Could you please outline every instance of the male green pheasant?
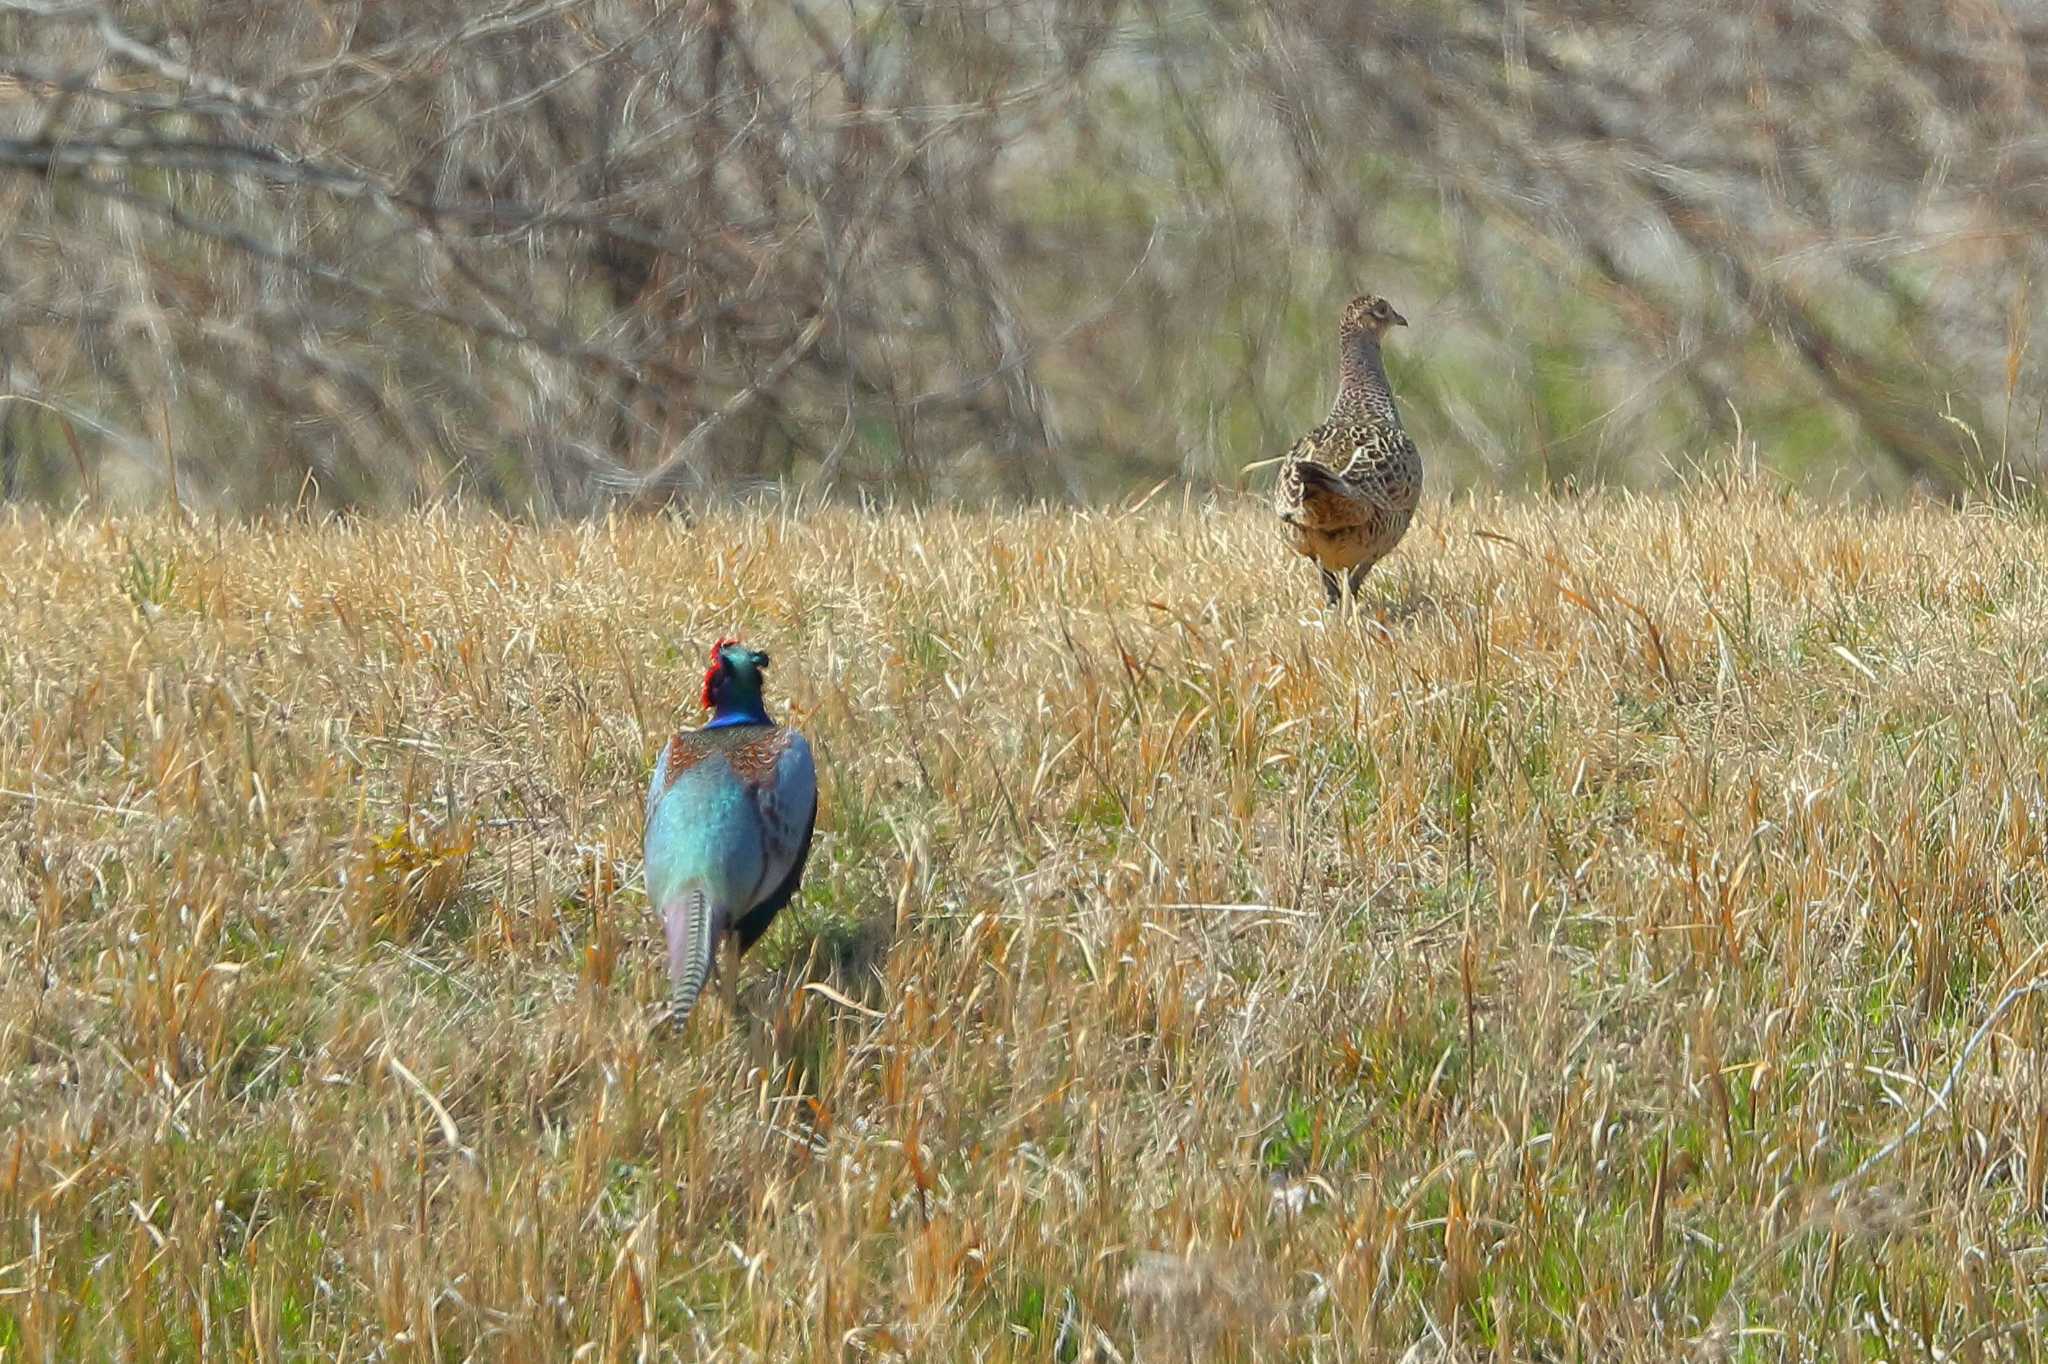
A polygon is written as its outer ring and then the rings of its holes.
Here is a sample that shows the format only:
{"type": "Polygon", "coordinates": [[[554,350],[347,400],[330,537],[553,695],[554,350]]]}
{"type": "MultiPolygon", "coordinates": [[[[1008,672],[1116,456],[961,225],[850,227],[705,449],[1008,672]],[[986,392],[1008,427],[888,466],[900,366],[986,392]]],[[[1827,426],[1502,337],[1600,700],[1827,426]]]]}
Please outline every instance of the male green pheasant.
{"type": "Polygon", "coordinates": [[[722,985],[730,1007],[739,956],[756,942],[799,886],[810,848],[818,801],[811,748],[801,733],[769,719],[761,692],[769,655],[724,638],[713,646],[702,689],[702,704],[713,713],[704,727],[676,734],[665,744],[655,763],[648,794],[644,848],[646,891],[666,930],[673,1022],[680,1027],[696,1003],[725,943],[735,948],[722,985]]]}
{"type": "Polygon", "coordinates": [[[1384,299],[1369,294],[1351,300],[1339,325],[1339,388],[1328,419],[1298,441],[1282,459],[1274,500],[1291,549],[1317,562],[1328,604],[1347,598],[1354,607],[1358,588],[1372,567],[1394,549],[1408,528],[1419,500],[1422,470],[1418,449],[1401,425],[1382,360],[1381,341],[1389,327],[1408,324],[1384,299]]]}

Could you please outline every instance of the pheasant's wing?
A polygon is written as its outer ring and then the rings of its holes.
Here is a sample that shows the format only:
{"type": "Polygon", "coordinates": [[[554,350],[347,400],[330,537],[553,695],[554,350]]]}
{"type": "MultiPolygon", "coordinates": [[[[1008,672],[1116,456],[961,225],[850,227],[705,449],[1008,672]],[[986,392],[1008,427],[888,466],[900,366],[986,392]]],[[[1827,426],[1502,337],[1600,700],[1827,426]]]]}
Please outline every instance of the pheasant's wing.
{"type": "Polygon", "coordinates": [[[743,951],[762,935],[775,914],[790,900],[799,884],[808,855],[815,826],[817,799],[815,767],[810,746],[802,734],[785,726],[749,744],[734,754],[735,767],[744,773],[759,818],[765,867],[756,900],[735,924],[743,951]]]}
{"type": "Polygon", "coordinates": [[[814,826],[817,803],[816,775],[811,747],[801,733],[787,727],[778,732],[779,746],[769,779],[755,787],[756,800],[762,822],[767,865],[762,884],[772,893],[792,874],[801,870],[814,826]]]}
{"type": "Polygon", "coordinates": [[[777,913],[789,903],[799,885],[807,862],[815,826],[815,804],[807,824],[793,864],[778,886],[752,910],[734,924],[741,953],[745,952],[763,935],[777,913]]]}
{"type": "Polygon", "coordinates": [[[1412,486],[1420,467],[1419,454],[1412,438],[1400,427],[1383,427],[1360,432],[1341,468],[1341,482],[1355,497],[1377,509],[1391,512],[1413,507],[1416,489],[1412,486]]]}

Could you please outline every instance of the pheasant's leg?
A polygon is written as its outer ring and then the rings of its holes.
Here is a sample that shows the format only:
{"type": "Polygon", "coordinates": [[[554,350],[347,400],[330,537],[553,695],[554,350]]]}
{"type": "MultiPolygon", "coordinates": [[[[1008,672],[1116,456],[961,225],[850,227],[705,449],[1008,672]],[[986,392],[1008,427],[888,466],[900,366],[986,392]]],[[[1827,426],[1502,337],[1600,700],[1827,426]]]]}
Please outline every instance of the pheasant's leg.
{"type": "Polygon", "coordinates": [[[1319,569],[1320,575],[1326,598],[1326,606],[1333,606],[1338,604],[1341,599],[1340,581],[1337,575],[1326,569],[1319,569]]]}
{"type": "Polygon", "coordinates": [[[1348,576],[1348,589],[1354,616],[1357,614],[1362,586],[1370,570],[1371,565],[1362,565],[1352,569],[1348,576]]]}
{"type": "Polygon", "coordinates": [[[753,1020],[742,1011],[737,992],[741,947],[736,934],[726,934],[720,946],[724,959],[721,963],[722,993],[731,1028],[740,1034],[751,1066],[764,1075],[769,1071],[771,1057],[760,1031],[753,1020]]]}
{"type": "Polygon", "coordinates": [[[1357,579],[1355,573],[1347,571],[1343,576],[1332,575],[1333,591],[1333,602],[1339,604],[1339,616],[1347,623],[1355,623],[1357,618],[1357,600],[1356,587],[1357,579]]]}
{"type": "Polygon", "coordinates": [[[1383,598],[1368,609],[1363,603],[1362,595],[1363,585],[1374,565],[1366,564],[1355,569],[1350,576],[1349,587],[1355,617],[1368,618],[1377,632],[1390,637],[1389,614],[1389,605],[1383,598]]]}
{"type": "Polygon", "coordinates": [[[715,950],[719,959],[715,966],[722,1000],[730,1028],[740,1028],[742,1023],[737,993],[738,964],[739,954],[737,935],[730,933],[723,933],[715,950]]]}

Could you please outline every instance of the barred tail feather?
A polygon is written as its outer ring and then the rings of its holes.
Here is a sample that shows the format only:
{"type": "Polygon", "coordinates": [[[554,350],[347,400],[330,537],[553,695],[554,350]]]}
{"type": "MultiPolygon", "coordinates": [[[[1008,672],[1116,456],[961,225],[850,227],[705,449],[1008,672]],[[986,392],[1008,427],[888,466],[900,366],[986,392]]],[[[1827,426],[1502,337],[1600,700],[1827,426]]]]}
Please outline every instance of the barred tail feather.
{"type": "Polygon", "coordinates": [[[1342,531],[1364,524],[1371,510],[1336,472],[1316,463],[1302,462],[1293,467],[1298,476],[1298,491],[1291,521],[1306,529],[1328,532],[1342,531]]]}
{"type": "Polygon", "coordinates": [[[687,887],[664,906],[662,916],[668,945],[671,988],[671,1020],[679,1028],[692,1012],[713,970],[718,937],[722,927],[722,917],[700,887],[687,887]]]}
{"type": "Polygon", "coordinates": [[[1294,471],[1305,490],[1317,490],[1331,492],[1344,492],[1344,485],[1335,471],[1317,462],[1303,460],[1294,465],[1294,471]]]}

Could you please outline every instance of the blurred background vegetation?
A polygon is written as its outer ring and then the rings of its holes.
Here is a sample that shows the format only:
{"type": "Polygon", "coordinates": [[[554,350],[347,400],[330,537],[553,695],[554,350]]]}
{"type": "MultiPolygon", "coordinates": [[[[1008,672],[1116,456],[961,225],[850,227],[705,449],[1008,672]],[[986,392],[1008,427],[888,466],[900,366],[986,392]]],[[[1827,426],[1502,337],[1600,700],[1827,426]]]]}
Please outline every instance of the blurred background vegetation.
{"type": "Polygon", "coordinates": [[[57,503],[176,499],[197,508],[400,506],[459,497],[544,516],[784,483],[838,496],[1095,499],[1168,479],[1232,486],[1326,410],[1336,312],[1354,291],[1384,292],[1411,319],[1389,362],[1434,489],[1658,483],[1746,433],[1766,461],[1815,488],[1952,495],[2030,480],[2044,450],[2037,270],[2048,238],[2048,4],[1937,0],[1574,3],[1344,0],[137,0],[0,0],[0,495],[57,503]]]}

